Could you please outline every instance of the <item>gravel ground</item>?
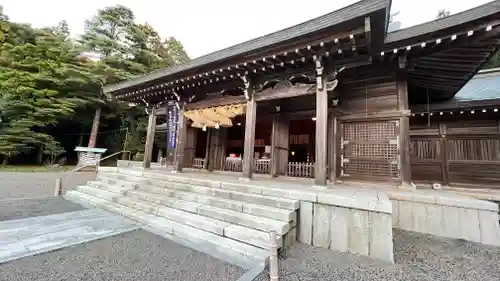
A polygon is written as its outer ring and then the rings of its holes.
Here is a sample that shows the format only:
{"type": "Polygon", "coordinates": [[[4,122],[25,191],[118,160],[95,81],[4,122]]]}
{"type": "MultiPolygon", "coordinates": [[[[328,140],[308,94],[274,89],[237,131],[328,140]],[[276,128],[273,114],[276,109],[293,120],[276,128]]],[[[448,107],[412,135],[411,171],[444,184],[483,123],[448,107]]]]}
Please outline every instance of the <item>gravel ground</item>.
{"type": "MultiPolygon", "coordinates": [[[[329,250],[316,248],[307,245],[297,244],[282,258],[280,265],[280,280],[285,281],[300,280],[304,281],[323,280],[356,281],[364,280],[377,281],[417,281],[461,281],[465,280],[494,281],[500,280],[500,248],[490,247],[479,244],[466,242],[461,240],[446,239],[429,235],[398,230],[394,230],[395,259],[397,264],[393,265],[350,254],[334,252],[329,250]]],[[[269,280],[267,270],[255,280],[269,280]]]]}
{"type": "Polygon", "coordinates": [[[65,280],[98,280],[121,281],[154,280],[163,281],[167,280],[200,281],[233,281],[243,274],[243,269],[223,262],[201,253],[185,247],[143,230],[137,230],[120,235],[66,248],[56,251],[9,262],[0,265],[0,280],[44,281],[65,280]]]}
{"type": "Polygon", "coordinates": [[[58,177],[62,177],[63,181],[63,190],[69,190],[74,189],[79,185],[85,184],[87,181],[94,180],[96,175],[94,172],[75,172],[67,174],[60,172],[0,172],[0,200],[12,198],[31,198],[53,196],[56,180],[58,177]]]}
{"type": "Polygon", "coordinates": [[[52,198],[28,199],[2,200],[0,202],[0,221],[20,219],[30,217],[61,213],[75,211],[84,209],[82,206],[63,199],[59,197],[50,197],[52,198]]]}

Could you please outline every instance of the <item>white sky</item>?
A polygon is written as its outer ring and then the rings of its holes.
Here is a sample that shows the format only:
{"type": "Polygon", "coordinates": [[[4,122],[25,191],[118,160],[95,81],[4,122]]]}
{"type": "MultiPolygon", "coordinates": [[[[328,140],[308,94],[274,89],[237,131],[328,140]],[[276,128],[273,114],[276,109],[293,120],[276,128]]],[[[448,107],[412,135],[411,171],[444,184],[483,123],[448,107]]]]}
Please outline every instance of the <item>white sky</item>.
{"type": "MultiPolygon", "coordinates": [[[[291,26],[338,9],[358,1],[356,0],[309,0],[305,1],[283,0],[254,0],[250,1],[220,0],[205,1],[201,0],[185,0],[175,1],[169,0],[97,0],[75,1],[67,0],[1,0],[4,11],[12,21],[30,23],[36,27],[51,26],[57,24],[61,20],[67,20],[73,35],[82,34],[84,21],[93,16],[97,9],[118,4],[130,7],[135,14],[138,22],[148,22],[164,37],[173,36],[182,42],[189,55],[193,58],[269,33],[291,26]]],[[[453,0],[393,0],[392,12],[401,12],[395,19],[402,22],[404,28],[435,19],[439,9],[447,9],[453,14],[492,1],[488,0],[460,1],[453,0]]]]}

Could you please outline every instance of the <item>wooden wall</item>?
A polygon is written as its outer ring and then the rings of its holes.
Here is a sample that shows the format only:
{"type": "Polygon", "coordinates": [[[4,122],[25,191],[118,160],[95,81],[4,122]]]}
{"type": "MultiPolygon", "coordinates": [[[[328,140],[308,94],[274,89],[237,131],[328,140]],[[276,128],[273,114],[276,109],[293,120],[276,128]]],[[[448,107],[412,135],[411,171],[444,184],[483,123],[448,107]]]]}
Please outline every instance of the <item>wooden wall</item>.
{"type": "Polygon", "coordinates": [[[398,98],[398,86],[395,76],[390,75],[385,77],[374,77],[359,83],[353,82],[343,86],[340,95],[341,103],[339,107],[342,114],[339,118],[340,123],[339,128],[341,137],[340,146],[340,177],[344,180],[355,180],[362,179],[379,181],[398,181],[400,177],[399,166],[399,145],[398,141],[400,117],[397,113],[399,109],[398,98]]]}
{"type": "Polygon", "coordinates": [[[359,85],[354,84],[352,85],[349,84],[341,93],[341,109],[348,114],[357,113],[388,111],[398,110],[398,106],[397,85],[394,77],[388,77],[382,80],[374,80],[373,84],[359,85]]]}
{"type": "Polygon", "coordinates": [[[415,182],[437,182],[452,185],[471,185],[475,186],[488,185],[500,188],[500,127],[498,119],[478,119],[472,120],[457,116],[456,120],[438,120],[428,124],[423,120],[414,122],[411,126],[411,157],[412,177],[415,182]]]}

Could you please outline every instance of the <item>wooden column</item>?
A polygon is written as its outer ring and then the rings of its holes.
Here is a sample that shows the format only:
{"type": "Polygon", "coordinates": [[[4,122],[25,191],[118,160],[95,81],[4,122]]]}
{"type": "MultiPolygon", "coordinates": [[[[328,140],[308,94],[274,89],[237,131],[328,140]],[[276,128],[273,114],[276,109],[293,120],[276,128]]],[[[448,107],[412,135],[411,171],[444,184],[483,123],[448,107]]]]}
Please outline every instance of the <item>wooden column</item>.
{"type": "Polygon", "coordinates": [[[271,176],[276,177],[279,175],[286,175],[288,160],[289,136],[289,120],[288,120],[281,116],[275,115],[273,118],[272,132],[271,141],[271,176]]]}
{"type": "Polygon", "coordinates": [[[163,156],[163,151],[160,147],[160,149],[158,149],[157,162],[161,164],[161,159],[163,156]]]}
{"type": "Polygon", "coordinates": [[[256,113],[257,105],[255,100],[252,95],[247,102],[246,112],[245,131],[244,147],[243,160],[243,178],[252,179],[253,175],[254,165],[254,153],[255,133],[256,117],[256,113]]]}
{"type": "Polygon", "coordinates": [[[329,178],[331,182],[335,182],[340,179],[338,177],[339,173],[338,172],[339,168],[338,157],[340,145],[339,130],[338,118],[334,112],[329,116],[328,133],[328,172],[329,178]]]}
{"type": "Polygon", "coordinates": [[[207,129],[207,136],[206,149],[204,167],[202,167],[206,170],[210,170],[211,171],[210,167],[210,163],[211,153],[210,154],[211,148],[211,130],[209,129],[207,129]]]}
{"type": "MultiPolygon", "coordinates": [[[[406,188],[414,188],[411,177],[410,147],[410,126],[409,122],[410,114],[406,116],[402,116],[399,120],[399,134],[400,160],[399,158],[400,166],[400,170],[401,186],[399,187],[406,188]]],[[[399,64],[400,68],[397,74],[398,107],[399,110],[409,110],[408,101],[408,92],[406,72],[405,70],[406,64],[406,60],[400,58],[399,64]]]]}
{"type": "Polygon", "coordinates": [[[184,156],[185,144],[187,136],[187,119],[184,115],[185,105],[181,105],[181,107],[179,111],[179,119],[177,138],[176,144],[175,151],[174,170],[177,172],[182,172],[182,169],[184,165],[184,156]]]}
{"type": "Polygon", "coordinates": [[[187,127],[187,136],[185,140],[186,140],[184,146],[184,155],[183,166],[186,167],[190,167],[194,164],[194,160],[196,151],[196,147],[197,135],[199,129],[191,127],[187,127]]]}
{"type": "Polygon", "coordinates": [[[145,149],[144,153],[143,166],[145,168],[150,168],[151,166],[152,151],[153,149],[155,131],[156,123],[156,108],[154,107],[149,110],[151,110],[149,114],[147,131],[145,149]]]}
{"type": "Polygon", "coordinates": [[[323,72],[323,65],[321,60],[317,58],[316,65],[317,78],[316,99],[316,127],[315,150],[315,185],[322,186],[327,186],[327,146],[328,114],[328,97],[325,85],[325,76],[323,72]]]}
{"type": "Polygon", "coordinates": [[[439,150],[439,156],[441,159],[441,168],[442,180],[442,184],[446,186],[449,185],[449,177],[448,172],[449,170],[447,152],[447,127],[445,123],[440,123],[439,126],[439,133],[440,137],[439,144],[440,145],[439,150]]]}

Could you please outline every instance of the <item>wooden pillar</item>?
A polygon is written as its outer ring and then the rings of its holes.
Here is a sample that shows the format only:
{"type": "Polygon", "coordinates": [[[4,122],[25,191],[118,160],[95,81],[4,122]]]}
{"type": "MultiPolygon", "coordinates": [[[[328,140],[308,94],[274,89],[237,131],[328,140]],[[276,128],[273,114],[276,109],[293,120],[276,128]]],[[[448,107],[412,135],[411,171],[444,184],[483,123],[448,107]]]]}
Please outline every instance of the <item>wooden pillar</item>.
{"type": "Polygon", "coordinates": [[[446,186],[449,185],[449,175],[448,173],[449,169],[448,164],[447,149],[448,151],[447,142],[447,127],[445,123],[440,123],[439,126],[439,133],[440,137],[439,144],[440,146],[439,151],[439,155],[441,162],[441,164],[442,184],[446,186]]]}
{"type": "Polygon", "coordinates": [[[144,153],[143,166],[145,168],[150,168],[151,166],[152,151],[153,149],[155,131],[156,123],[156,108],[154,107],[149,110],[151,110],[149,114],[147,131],[145,149],[144,153]]]}
{"type": "Polygon", "coordinates": [[[176,144],[175,151],[174,170],[177,172],[182,172],[182,169],[184,165],[184,154],[185,144],[187,136],[187,119],[184,115],[185,105],[181,105],[181,107],[179,111],[179,116],[178,121],[179,119],[177,138],[176,144]]]}
{"type": "Polygon", "coordinates": [[[327,141],[328,119],[328,97],[325,85],[325,76],[323,72],[323,66],[322,62],[319,58],[316,62],[317,81],[316,96],[316,123],[315,154],[315,185],[322,186],[327,186],[327,141]]]}
{"type": "Polygon", "coordinates": [[[184,146],[184,154],[183,167],[193,167],[196,149],[197,134],[199,129],[191,127],[188,127],[186,131],[187,131],[186,135],[187,135],[184,146]]]}
{"type": "Polygon", "coordinates": [[[255,100],[252,95],[250,99],[247,102],[246,110],[245,133],[244,145],[243,162],[243,177],[248,179],[252,179],[253,175],[254,165],[254,151],[255,135],[256,117],[256,113],[257,105],[255,100]]]}
{"type": "Polygon", "coordinates": [[[289,134],[289,120],[288,120],[281,116],[275,115],[273,118],[272,132],[271,141],[271,174],[274,178],[281,174],[282,175],[286,173],[288,162],[289,134]]]}
{"type": "Polygon", "coordinates": [[[163,149],[159,148],[161,149],[158,149],[157,162],[161,164],[161,159],[163,156],[163,149]]]}
{"type": "Polygon", "coordinates": [[[207,134],[206,149],[204,167],[202,167],[206,170],[210,170],[211,171],[210,167],[211,155],[210,150],[211,152],[211,130],[209,129],[207,129],[207,134]]]}
{"type": "Polygon", "coordinates": [[[329,122],[328,126],[329,130],[328,135],[328,173],[330,181],[335,183],[336,181],[340,180],[339,177],[340,173],[339,172],[340,167],[339,166],[340,143],[338,118],[336,114],[332,113],[329,118],[329,122]]]}
{"type": "MultiPolygon", "coordinates": [[[[410,124],[409,120],[410,116],[409,111],[408,114],[399,118],[399,143],[400,151],[399,149],[400,157],[399,161],[400,163],[400,170],[401,186],[399,187],[406,188],[414,188],[411,177],[410,147],[410,124]]],[[[398,107],[399,110],[409,110],[408,99],[408,91],[405,67],[406,67],[406,59],[400,59],[399,63],[400,69],[397,74],[398,107]]]]}

